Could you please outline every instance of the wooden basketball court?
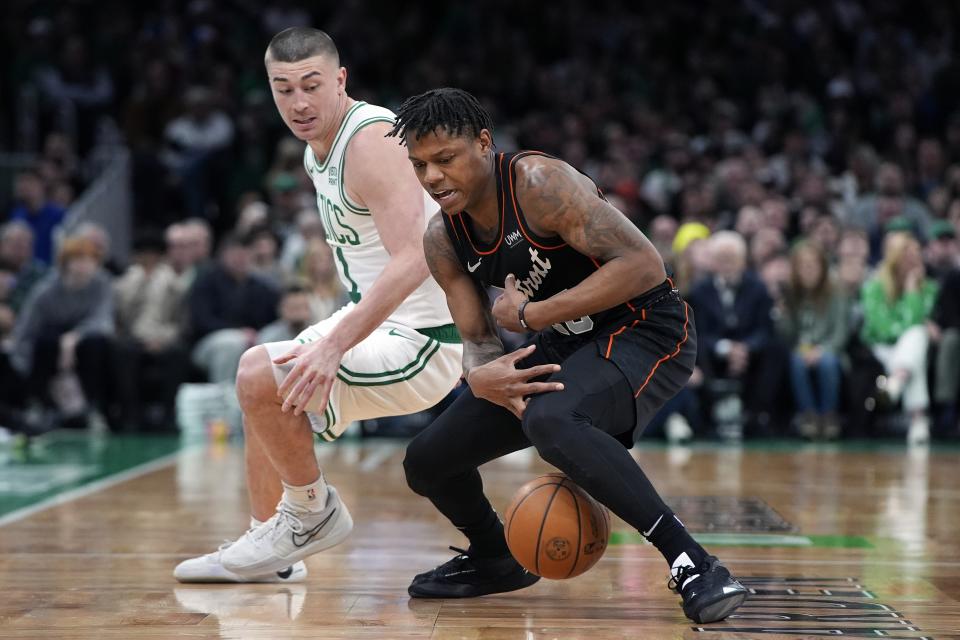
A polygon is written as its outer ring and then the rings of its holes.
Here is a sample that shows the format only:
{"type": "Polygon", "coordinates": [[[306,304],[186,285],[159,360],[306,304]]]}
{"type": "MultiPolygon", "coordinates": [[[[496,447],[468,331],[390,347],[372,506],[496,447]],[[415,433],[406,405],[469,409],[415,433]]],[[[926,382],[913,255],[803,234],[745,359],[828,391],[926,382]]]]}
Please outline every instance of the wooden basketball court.
{"type": "MultiPolygon", "coordinates": [[[[656,485],[708,549],[720,556],[754,593],[745,606],[727,621],[701,627],[683,618],[676,595],[666,590],[667,568],[658,553],[616,518],[610,549],[596,567],[573,581],[541,582],[525,591],[467,601],[413,601],[404,591],[411,576],[451,557],[447,544],[462,545],[464,540],[404,483],[401,466],[404,445],[392,442],[349,442],[317,446],[321,463],[352,511],[357,526],[347,543],[308,560],[308,581],[292,585],[180,585],[170,575],[178,560],[210,551],[245,530],[247,519],[241,448],[225,445],[184,449],[115,478],[0,519],[0,638],[130,639],[135,638],[319,638],[548,639],[685,638],[711,640],[754,638],[960,638],[960,466],[956,448],[907,451],[903,446],[809,446],[794,442],[743,446],[698,445],[687,449],[648,444],[633,451],[656,485]]],[[[486,466],[483,477],[494,505],[503,511],[516,487],[551,469],[528,450],[486,466]]],[[[0,465],[0,478],[29,463],[30,454],[0,465]]]]}

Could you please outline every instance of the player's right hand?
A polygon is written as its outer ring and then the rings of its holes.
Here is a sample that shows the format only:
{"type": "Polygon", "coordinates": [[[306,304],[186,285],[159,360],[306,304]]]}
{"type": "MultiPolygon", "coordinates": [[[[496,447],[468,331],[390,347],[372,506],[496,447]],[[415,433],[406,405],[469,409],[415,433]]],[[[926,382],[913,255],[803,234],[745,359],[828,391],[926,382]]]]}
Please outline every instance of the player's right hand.
{"type": "Polygon", "coordinates": [[[500,357],[483,365],[472,368],[467,375],[467,382],[475,396],[503,407],[512,412],[517,418],[521,418],[529,400],[528,395],[563,390],[563,384],[556,382],[537,382],[532,379],[558,372],[562,368],[557,364],[548,364],[538,365],[528,368],[517,368],[518,363],[534,352],[536,345],[530,345],[500,357]]]}
{"type": "Polygon", "coordinates": [[[286,353],[273,360],[274,364],[280,365],[293,362],[293,366],[278,388],[277,395],[283,401],[281,409],[284,413],[292,411],[294,415],[302,415],[314,394],[319,394],[320,402],[316,412],[321,413],[325,410],[333,383],[344,353],[323,339],[314,342],[298,345],[286,353]]]}

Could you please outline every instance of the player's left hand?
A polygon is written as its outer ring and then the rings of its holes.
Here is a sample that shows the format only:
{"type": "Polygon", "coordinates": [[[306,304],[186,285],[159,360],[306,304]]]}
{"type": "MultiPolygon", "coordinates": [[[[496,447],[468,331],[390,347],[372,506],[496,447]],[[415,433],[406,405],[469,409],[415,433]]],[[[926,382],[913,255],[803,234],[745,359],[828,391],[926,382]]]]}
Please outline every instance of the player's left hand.
{"type": "Polygon", "coordinates": [[[277,394],[283,401],[281,409],[285,413],[293,410],[294,415],[301,415],[310,399],[318,392],[323,400],[315,412],[321,413],[325,410],[329,397],[330,390],[335,379],[344,353],[324,339],[315,342],[299,345],[272,361],[279,365],[293,361],[297,361],[278,388],[277,394]]]}
{"type": "Polygon", "coordinates": [[[493,317],[499,326],[507,330],[522,333],[526,331],[519,322],[518,307],[528,297],[517,288],[516,279],[512,273],[505,278],[504,293],[497,297],[493,304],[492,311],[493,317]]]}

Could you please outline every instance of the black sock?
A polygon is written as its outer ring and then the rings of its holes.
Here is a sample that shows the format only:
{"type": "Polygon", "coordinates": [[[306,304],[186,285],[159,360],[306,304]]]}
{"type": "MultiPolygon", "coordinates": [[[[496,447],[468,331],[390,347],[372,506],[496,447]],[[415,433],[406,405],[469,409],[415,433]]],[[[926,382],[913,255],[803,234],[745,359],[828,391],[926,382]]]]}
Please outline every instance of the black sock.
{"type": "Polygon", "coordinates": [[[692,563],[697,566],[708,555],[700,544],[695,541],[685,528],[680,520],[673,514],[668,512],[661,515],[656,523],[648,531],[649,536],[642,531],[640,532],[661,552],[671,567],[676,559],[683,554],[686,553],[692,563]]]}
{"type": "Polygon", "coordinates": [[[510,553],[506,543],[503,525],[495,511],[491,508],[485,518],[478,524],[460,528],[470,542],[468,554],[477,557],[500,557],[510,553]]]}

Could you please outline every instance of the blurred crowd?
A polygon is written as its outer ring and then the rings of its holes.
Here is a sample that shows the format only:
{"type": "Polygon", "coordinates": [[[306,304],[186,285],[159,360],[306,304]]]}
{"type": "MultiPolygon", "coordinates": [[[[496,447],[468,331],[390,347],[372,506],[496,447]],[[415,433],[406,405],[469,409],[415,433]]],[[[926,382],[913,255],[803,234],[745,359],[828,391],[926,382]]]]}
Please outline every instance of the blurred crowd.
{"type": "Polygon", "coordinates": [[[500,149],[533,148],[556,154],[589,174],[660,250],[697,317],[701,360],[692,382],[647,432],[676,439],[798,434],[809,439],[905,432],[913,443],[957,434],[960,346],[960,63],[956,54],[960,6],[936,0],[857,0],[636,3],[363,3],[232,2],[227,10],[207,0],[147,4],[68,2],[51,5],[14,0],[0,46],[8,61],[0,92],[12,97],[0,116],[0,146],[36,153],[36,166],[14,177],[0,249],[0,335],[8,346],[1,367],[4,411],[27,411],[72,393],[90,405],[111,425],[165,422],[178,381],[230,379],[239,353],[279,317],[291,327],[325,316],[339,300],[311,187],[302,169],[302,144],[289,138],[274,110],[261,63],[266,41],[284,26],[312,25],[327,30],[339,45],[351,96],[388,106],[433,86],[460,86],[480,96],[493,114],[500,149]],[[83,163],[102,137],[117,129],[132,152],[136,252],[132,265],[109,265],[109,239],[92,227],[59,239],[55,231],[84,180],[83,163]],[[110,362],[119,383],[96,388],[110,362]]]}

